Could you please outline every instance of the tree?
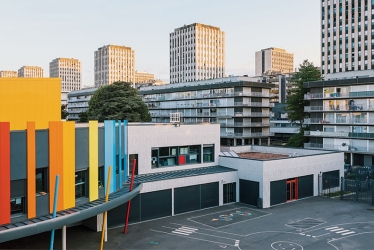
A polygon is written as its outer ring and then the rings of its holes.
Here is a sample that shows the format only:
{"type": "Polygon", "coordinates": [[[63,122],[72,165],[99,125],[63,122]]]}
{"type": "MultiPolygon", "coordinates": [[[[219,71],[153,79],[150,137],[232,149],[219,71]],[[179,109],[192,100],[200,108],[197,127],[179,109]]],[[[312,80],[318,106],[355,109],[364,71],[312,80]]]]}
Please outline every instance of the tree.
{"type": "Polygon", "coordinates": [[[291,93],[286,102],[287,105],[286,110],[290,121],[298,125],[300,129],[300,133],[291,136],[286,145],[292,147],[302,147],[304,142],[306,142],[303,134],[305,129],[303,126],[304,119],[308,114],[304,111],[304,107],[309,105],[309,101],[303,99],[308,90],[303,87],[303,83],[311,81],[317,81],[321,79],[321,75],[320,70],[307,60],[304,60],[302,64],[300,64],[299,71],[292,77],[291,82],[295,83],[295,88],[291,90],[291,93]]]}
{"type": "Polygon", "coordinates": [[[78,123],[86,123],[88,122],[88,118],[87,111],[84,111],[79,114],[79,118],[78,123]]]}
{"type": "Polygon", "coordinates": [[[147,107],[140,97],[137,94],[137,90],[131,87],[131,83],[118,81],[111,84],[100,87],[93,95],[89,102],[89,108],[87,112],[88,120],[97,120],[102,123],[105,120],[127,120],[130,122],[149,122],[152,120],[147,107]]]}
{"type": "Polygon", "coordinates": [[[61,107],[61,119],[66,119],[68,115],[68,111],[66,109],[67,105],[62,104],[61,107]]]}

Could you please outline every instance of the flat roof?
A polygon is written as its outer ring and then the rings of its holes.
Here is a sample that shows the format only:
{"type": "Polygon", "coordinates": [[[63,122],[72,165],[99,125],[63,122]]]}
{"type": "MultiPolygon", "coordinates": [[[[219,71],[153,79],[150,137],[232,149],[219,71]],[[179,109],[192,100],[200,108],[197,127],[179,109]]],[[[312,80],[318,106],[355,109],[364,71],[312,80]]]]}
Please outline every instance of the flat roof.
{"type": "MultiPolygon", "coordinates": [[[[217,166],[206,167],[190,169],[173,171],[156,173],[139,175],[135,176],[134,182],[136,183],[140,182],[142,183],[158,181],[171,179],[182,178],[197,176],[212,174],[237,171],[238,170],[234,169],[217,165],[217,166]]],[[[129,180],[130,182],[130,177],[129,180]]]]}
{"type": "Polygon", "coordinates": [[[242,158],[254,159],[261,160],[279,159],[285,158],[289,158],[289,156],[285,154],[266,153],[258,152],[244,152],[242,153],[238,153],[239,157],[242,158]]]}

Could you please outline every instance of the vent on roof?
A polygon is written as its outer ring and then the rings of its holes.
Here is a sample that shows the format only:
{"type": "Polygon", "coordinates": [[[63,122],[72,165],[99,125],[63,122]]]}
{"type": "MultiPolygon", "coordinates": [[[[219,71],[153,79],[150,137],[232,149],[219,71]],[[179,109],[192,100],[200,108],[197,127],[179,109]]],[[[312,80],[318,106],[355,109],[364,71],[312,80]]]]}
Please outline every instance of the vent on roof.
{"type": "Polygon", "coordinates": [[[225,152],[220,152],[220,154],[218,155],[224,156],[235,157],[239,158],[239,157],[235,151],[223,151],[225,152]]]}

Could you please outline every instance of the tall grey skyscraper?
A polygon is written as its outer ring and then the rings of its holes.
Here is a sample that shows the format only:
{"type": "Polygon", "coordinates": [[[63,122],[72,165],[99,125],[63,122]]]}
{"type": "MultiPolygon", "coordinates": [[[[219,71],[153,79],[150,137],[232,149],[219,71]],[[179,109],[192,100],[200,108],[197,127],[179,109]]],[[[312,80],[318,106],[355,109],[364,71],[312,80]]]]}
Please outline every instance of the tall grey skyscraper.
{"type": "Polygon", "coordinates": [[[81,68],[81,64],[78,59],[68,58],[55,58],[49,65],[49,77],[56,77],[61,78],[61,91],[68,92],[77,90],[81,89],[82,75],[81,68]]]}
{"type": "Polygon", "coordinates": [[[217,27],[196,23],[177,28],[170,35],[170,83],[187,82],[208,79],[222,78],[225,74],[225,33],[217,27]]]}
{"type": "Polygon", "coordinates": [[[117,81],[122,81],[131,82],[134,87],[135,81],[135,52],[130,47],[114,45],[107,45],[99,48],[95,53],[95,87],[99,87],[103,85],[111,84],[117,81]]]}
{"type": "Polygon", "coordinates": [[[374,68],[373,52],[372,51],[374,42],[372,16],[374,9],[374,1],[366,0],[321,0],[321,67],[323,75],[330,73],[358,70],[365,70],[374,68]]]}

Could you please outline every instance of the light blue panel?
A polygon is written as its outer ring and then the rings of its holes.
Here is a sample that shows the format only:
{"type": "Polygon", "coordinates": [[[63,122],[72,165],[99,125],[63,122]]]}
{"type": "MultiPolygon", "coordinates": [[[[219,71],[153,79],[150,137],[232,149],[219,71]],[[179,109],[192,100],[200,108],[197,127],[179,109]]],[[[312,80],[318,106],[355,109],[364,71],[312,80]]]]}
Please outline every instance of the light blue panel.
{"type": "Polygon", "coordinates": [[[119,163],[119,188],[122,188],[123,179],[122,162],[122,132],[121,134],[122,126],[122,122],[120,119],[118,122],[118,145],[119,163]]]}
{"type": "Polygon", "coordinates": [[[123,125],[124,131],[123,130],[124,138],[124,142],[123,146],[124,150],[124,181],[127,182],[128,176],[128,121],[126,120],[124,120],[124,127],[123,125]]]}
{"type": "Polygon", "coordinates": [[[106,193],[106,185],[109,167],[110,166],[112,166],[112,173],[110,182],[110,186],[109,193],[115,192],[116,188],[116,149],[115,126],[115,122],[114,120],[110,120],[108,121],[104,121],[104,139],[105,143],[104,156],[104,172],[105,178],[104,183],[105,183],[104,187],[106,193]]]}

